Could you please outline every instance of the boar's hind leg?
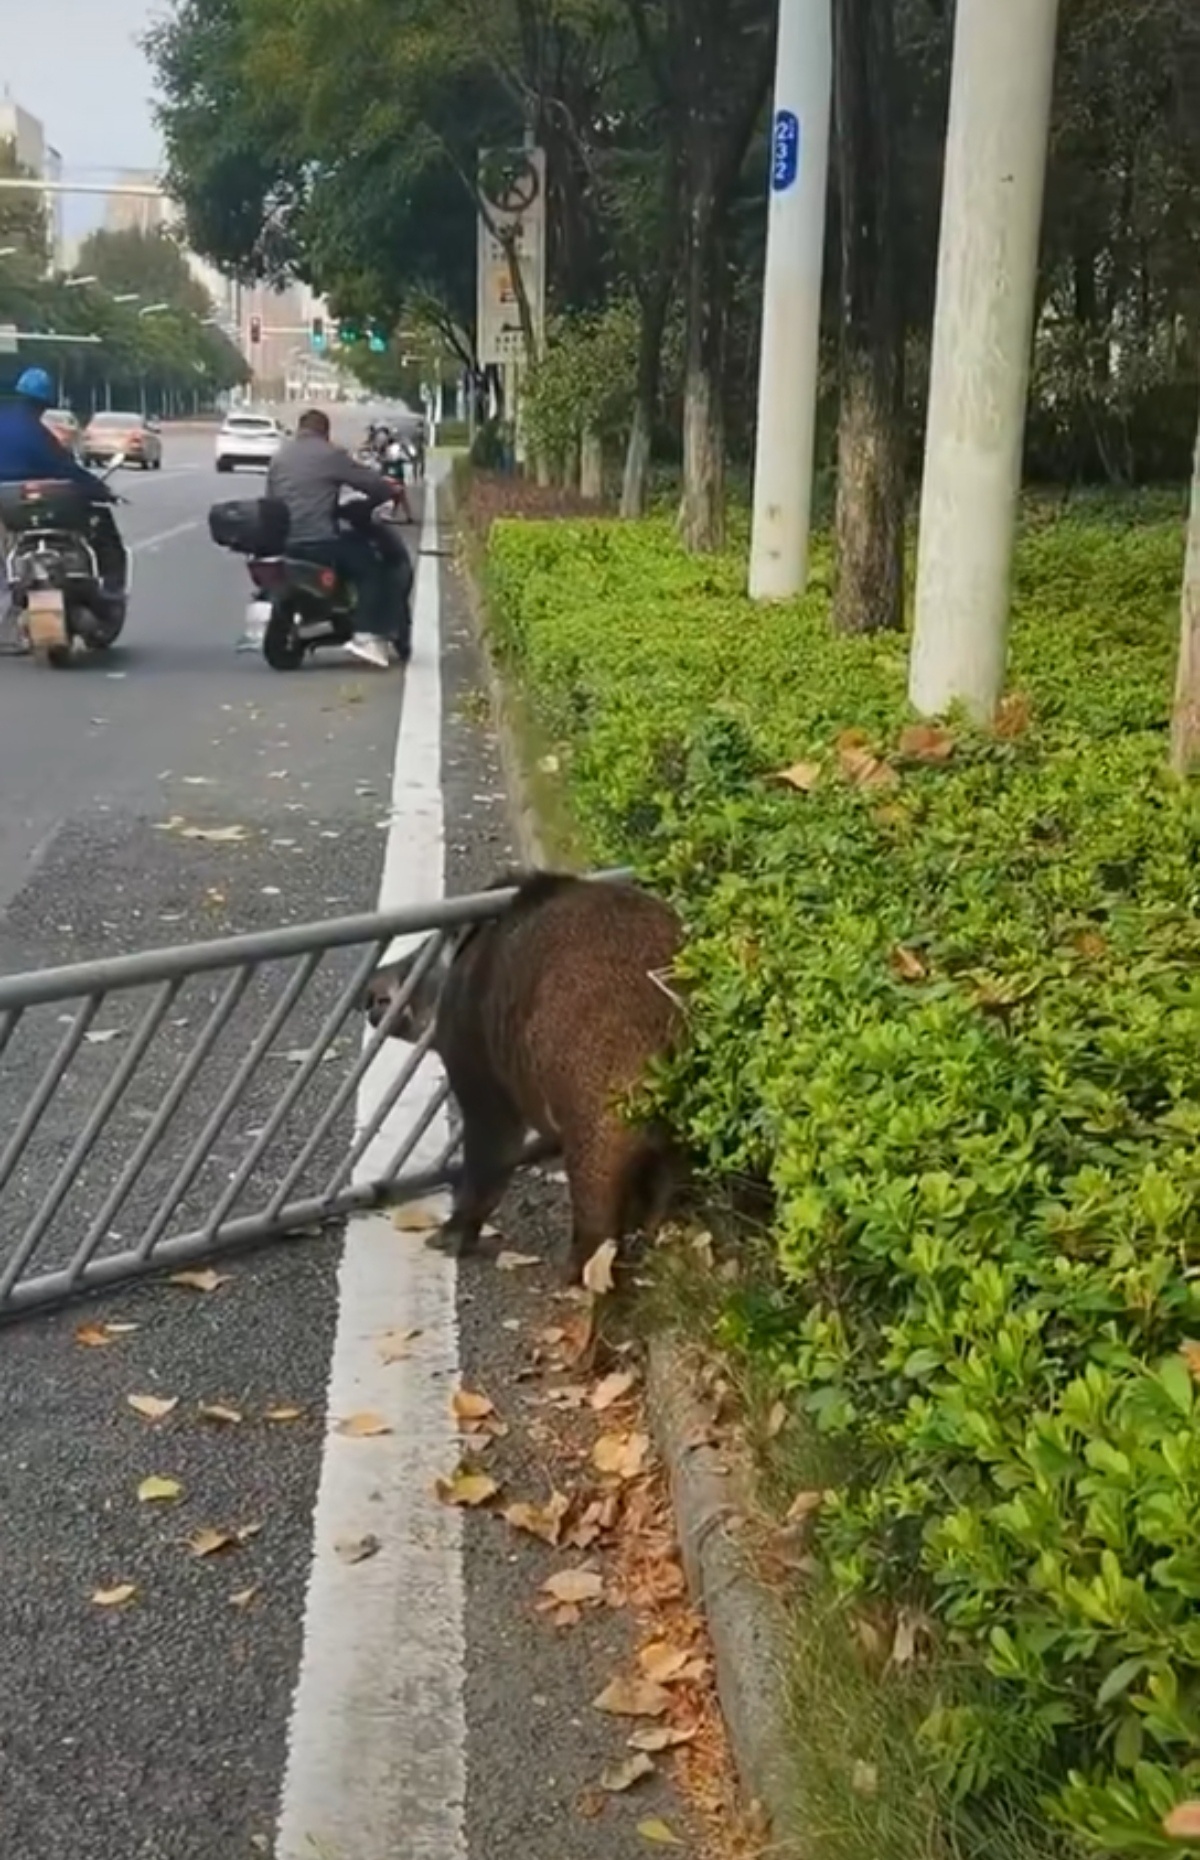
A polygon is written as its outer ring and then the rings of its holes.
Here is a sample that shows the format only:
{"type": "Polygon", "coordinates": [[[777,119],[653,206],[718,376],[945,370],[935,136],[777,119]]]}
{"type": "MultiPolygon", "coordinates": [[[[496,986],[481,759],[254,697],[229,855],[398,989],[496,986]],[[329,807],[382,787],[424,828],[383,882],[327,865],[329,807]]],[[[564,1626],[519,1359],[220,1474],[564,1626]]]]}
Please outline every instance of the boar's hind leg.
{"type": "Polygon", "coordinates": [[[499,1202],[515,1170],[523,1148],[525,1131],[523,1121],[506,1100],[488,1099],[459,1105],[463,1118],[463,1164],[450,1215],[436,1239],[436,1246],[459,1257],[475,1252],[483,1226],[499,1202]]]}

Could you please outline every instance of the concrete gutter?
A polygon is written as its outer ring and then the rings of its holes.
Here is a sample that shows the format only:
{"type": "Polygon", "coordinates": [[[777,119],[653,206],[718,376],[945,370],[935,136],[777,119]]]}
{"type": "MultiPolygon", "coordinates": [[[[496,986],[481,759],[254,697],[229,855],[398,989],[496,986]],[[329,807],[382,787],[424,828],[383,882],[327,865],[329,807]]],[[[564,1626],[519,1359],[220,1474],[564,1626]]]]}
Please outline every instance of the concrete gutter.
{"type": "MultiPolygon", "coordinates": [[[[663,1333],[650,1339],[646,1365],[649,1420],[668,1475],[684,1567],[693,1599],[705,1616],[713,1651],[718,1694],[745,1805],[760,1823],[772,1860],[800,1860],[806,1850],[797,1818],[802,1782],[789,1729],[791,1708],[786,1675],[790,1629],[786,1608],[754,1570],[742,1527],[753,1514],[753,1476],[746,1456],[710,1442],[711,1416],[699,1395],[697,1357],[679,1337],[663,1333]]],[[[457,557],[468,588],[520,858],[527,866],[546,866],[546,852],[514,726],[511,700],[492,654],[481,593],[460,549],[457,557]]]]}

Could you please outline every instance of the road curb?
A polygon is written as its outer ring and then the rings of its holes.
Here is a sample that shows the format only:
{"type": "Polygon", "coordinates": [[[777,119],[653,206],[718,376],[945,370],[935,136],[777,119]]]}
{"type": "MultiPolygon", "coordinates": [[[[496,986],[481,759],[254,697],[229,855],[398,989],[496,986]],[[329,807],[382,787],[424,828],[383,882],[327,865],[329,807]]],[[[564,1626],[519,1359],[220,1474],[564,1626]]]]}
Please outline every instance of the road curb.
{"type": "MultiPolygon", "coordinates": [[[[753,1479],[748,1462],[722,1444],[719,1450],[710,1443],[711,1419],[698,1394],[699,1362],[681,1338],[665,1332],[649,1340],[646,1365],[648,1413],[657,1449],[667,1470],[682,1556],[691,1595],[705,1617],[713,1651],[718,1696],[744,1801],[769,1830],[770,1852],[778,1860],[800,1860],[803,1835],[795,1820],[802,1785],[788,1735],[791,1707],[785,1671],[790,1632],[785,1606],[755,1573],[738,1531],[753,1510],[753,1479]]],[[[487,678],[489,700],[519,853],[527,865],[547,864],[545,848],[513,724],[512,701],[491,649],[483,593],[461,546],[456,553],[487,678]]],[[[446,520],[456,518],[453,486],[446,481],[446,520]]]]}

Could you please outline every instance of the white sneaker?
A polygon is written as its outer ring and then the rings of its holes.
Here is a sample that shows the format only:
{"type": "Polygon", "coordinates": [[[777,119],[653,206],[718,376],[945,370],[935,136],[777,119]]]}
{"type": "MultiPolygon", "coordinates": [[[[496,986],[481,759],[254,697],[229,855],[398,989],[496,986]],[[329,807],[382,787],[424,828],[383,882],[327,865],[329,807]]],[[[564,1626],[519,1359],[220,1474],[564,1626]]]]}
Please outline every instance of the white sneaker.
{"type": "Polygon", "coordinates": [[[347,649],[352,655],[379,669],[389,669],[390,661],[386,645],[380,640],[370,634],[357,634],[348,642],[347,649]]]}

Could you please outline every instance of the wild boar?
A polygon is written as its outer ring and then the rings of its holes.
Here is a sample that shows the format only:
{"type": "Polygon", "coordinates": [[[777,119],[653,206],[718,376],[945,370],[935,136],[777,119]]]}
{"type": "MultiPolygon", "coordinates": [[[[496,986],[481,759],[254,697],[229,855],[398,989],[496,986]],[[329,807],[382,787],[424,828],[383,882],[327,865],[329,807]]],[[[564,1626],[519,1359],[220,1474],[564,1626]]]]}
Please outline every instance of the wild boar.
{"type": "MultiPolygon", "coordinates": [[[[651,1061],[669,1052],[682,1032],[682,1009],[666,978],[682,941],[682,925],[671,907],[633,884],[541,871],[502,878],[493,889],[516,885],[514,900],[496,917],[471,927],[447,944],[390,1031],[411,1042],[429,1029],[462,1118],[463,1166],[449,1218],[432,1243],[460,1255],[471,1253],[513,1174],[529,1130],[560,1146],[571,1198],[572,1232],[564,1263],[569,1280],[577,1280],[597,1247],[662,1221],[674,1184],[674,1159],[666,1131],[655,1124],[628,1122],[621,1103],[642,1080],[651,1061]]],[[[424,945],[373,976],[366,1007],[372,1024],[378,1027],[424,945]]]]}

